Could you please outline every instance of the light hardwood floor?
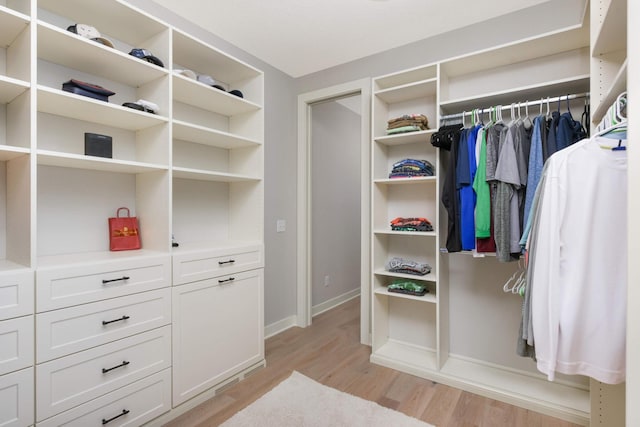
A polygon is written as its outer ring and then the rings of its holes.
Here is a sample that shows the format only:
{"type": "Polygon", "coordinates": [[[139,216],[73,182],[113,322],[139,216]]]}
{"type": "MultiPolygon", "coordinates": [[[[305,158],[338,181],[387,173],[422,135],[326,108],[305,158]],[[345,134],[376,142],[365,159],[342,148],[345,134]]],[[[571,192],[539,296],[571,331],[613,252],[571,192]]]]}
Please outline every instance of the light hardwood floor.
{"type": "Polygon", "coordinates": [[[257,399],[286,378],[295,370],[323,384],[380,404],[440,427],[486,426],[491,427],[572,427],[577,425],[547,416],[390,369],[369,363],[370,347],[359,344],[359,299],[357,298],[313,318],[313,325],[305,329],[292,328],[266,340],[266,354],[267,366],[222,392],[218,395],[169,423],[166,427],[216,426],[257,399]]]}

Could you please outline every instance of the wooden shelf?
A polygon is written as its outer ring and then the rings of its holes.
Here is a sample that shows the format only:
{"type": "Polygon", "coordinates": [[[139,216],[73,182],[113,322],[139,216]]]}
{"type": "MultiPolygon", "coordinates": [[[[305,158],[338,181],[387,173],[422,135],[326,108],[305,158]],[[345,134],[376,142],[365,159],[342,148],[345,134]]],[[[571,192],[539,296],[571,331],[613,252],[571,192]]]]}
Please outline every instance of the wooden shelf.
{"type": "Polygon", "coordinates": [[[215,147],[230,149],[238,148],[261,145],[261,142],[253,139],[243,137],[229,133],[179,120],[173,120],[173,135],[174,139],[178,139],[215,147]]]}
{"type": "Polygon", "coordinates": [[[419,176],[421,177],[405,178],[394,178],[376,179],[373,181],[375,184],[386,185],[404,185],[423,184],[427,183],[434,184],[438,181],[436,176],[424,176],[426,177],[419,176]]]}
{"type": "Polygon", "coordinates": [[[255,78],[263,73],[247,64],[237,60],[209,45],[197,40],[186,34],[178,30],[173,30],[173,51],[174,63],[178,64],[183,67],[190,69],[198,74],[204,74],[209,75],[216,80],[232,85],[236,82],[240,82],[248,79],[255,78]]]}
{"type": "Polygon", "coordinates": [[[89,122],[97,123],[134,131],[141,130],[169,122],[166,117],[138,111],[133,109],[60,90],[39,85],[38,90],[38,111],[89,122]]]}
{"type": "Polygon", "coordinates": [[[103,77],[107,79],[117,81],[136,88],[169,74],[167,70],[109,47],[40,21],[38,25],[38,57],[51,62],[59,64],[91,74],[103,77]]]}
{"type": "Polygon", "coordinates": [[[404,86],[411,83],[421,81],[425,81],[437,78],[437,70],[436,65],[429,65],[425,66],[420,66],[400,72],[390,74],[376,78],[375,83],[378,91],[383,91],[387,89],[404,86]]]}
{"type": "Polygon", "coordinates": [[[428,79],[416,82],[408,83],[404,85],[378,91],[374,93],[374,96],[389,104],[411,100],[435,95],[437,91],[437,79],[435,78],[428,79]]]}
{"type": "Polygon", "coordinates": [[[378,143],[389,146],[396,146],[400,145],[417,143],[421,142],[428,143],[430,147],[430,141],[431,135],[437,131],[437,129],[430,129],[428,130],[420,131],[403,133],[399,134],[388,135],[376,137],[373,139],[378,143]]]}
{"type": "MultiPolygon", "coordinates": [[[[157,35],[168,30],[168,26],[153,18],[147,14],[128,6],[123,2],[118,1],[94,2],[88,8],[86,0],[38,0],[38,6],[78,23],[87,23],[97,28],[100,33],[108,38],[112,37],[126,42],[133,47],[146,47],[142,45],[157,35]]],[[[158,56],[158,52],[153,52],[158,56]]]]}
{"type": "Polygon", "coordinates": [[[180,75],[173,75],[173,100],[226,116],[231,116],[260,110],[262,106],[228,93],[206,85],[184,76],[180,75]]]}
{"type": "Polygon", "coordinates": [[[374,234],[385,235],[395,235],[399,236],[418,237],[436,237],[437,235],[436,231],[420,232],[422,231],[396,231],[388,229],[374,229],[373,232],[374,234]]]}
{"type": "Polygon", "coordinates": [[[611,0],[606,11],[604,13],[601,26],[596,37],[591,50],[593,56],[597,56],[611,52],[619,51],[627,49],[627,0],[611,0]]]}
{"type": "Polygon", "coordinates": [[[377,295],[381,295],[393,298],[405,299],[417,301],[426,303],[435,304],[437,303],[436,295],[432,293],[428,293],[423,296],[418,296],[406,294],[390,292],[385,288],[378,288],[373,291],[377,295]]]}
{"type": "Polygon", "coordinates": [[[30,86],[28,82],[26,82],[6,76],[0,75],[0,104],[6,104],[12,101],[17,97],[28,90],[30,86]]]}
{"type": "Polygon", "coordinates": [[[577,26],[570,29],[562,29],[543,36],[539,36],[506,44],[448,60],[441,63],[441,73],[449,77],[453,77],[496,68],[533,59],[552,55],[588,46],[589,42],[589,34],[587,26],[577,26]]]}
{"type": "Polygon", "coordinates": [[[159,165],[130,161],[112,159],[74,154],[57,152],[45,150],[37,150],[37,161],[39,165],[56,166],[60,167],[103,171],[134,174],[159,171],[168,170],[168,166],[159,165]]]}
{"type": "Polygon", "coordinates": [[[5,47],[11,45],[17,36],[29,25],[30,19],[29,17],[18,12],[10,8],[0,5],[0,46],[5,47]]]}
{"type": "Polygon", "coordinates": [[[31,149],[21,147],[6,145],[0,145],[0,161],[6,161],[29,154],[31,149]]]}
{"type": "Polygon", "coordinates": [[[14,272],[17,270],[22,270],[29,269],[29,267],[21,264],[15,263],[15,262],[4,259],[0,259],[0,273],[5,272],[14,272]]]}
{"type": "Polygon", "coordinates": [[[584,93],[589,91],[589,75],[581,75],[570,78],[515,88],[503,91],[481,94],[463,98],[441,102],[440,105],[443,113],[447,114],[465,111],[470,111],[475,108],[487,108],[498,105],[509,105],[514,102],[532,101],[538,99],[577,93],[584,93]]]}
{"type": "Polygon", "coordinates": [[[249,182],[253,181],[257,182],[261,181],[261,178],[253,176],[235,174],[219,172],[208,171],[196,169],[180,167],[173,167],[173,177],[178,178],[196,180],[204,181],[227,182],[249,182]]]}
{"type": "Polygon", "coordinates": [[[113,261],[137,259],[161,256],[169,256],[169,252],[162,252],[145,249],[138,250],[116,251],[102,251],[64,254],[45,256],[40,256],[37,260],[39,268],[55,268],[64,265],[83,265],[88,263],[95,264],[108,263],[113,261]]]}
{"type": "Polygon", "coordinates": [[[404,273],[389,272],[389,271],[382,269],[376,269],[373,274],[380,276],[384,276],[398,278],[404,278],[414,280],[432,282],[436,282],[435,273],[431,272],[425,275],[415,275],[404,273]]]}

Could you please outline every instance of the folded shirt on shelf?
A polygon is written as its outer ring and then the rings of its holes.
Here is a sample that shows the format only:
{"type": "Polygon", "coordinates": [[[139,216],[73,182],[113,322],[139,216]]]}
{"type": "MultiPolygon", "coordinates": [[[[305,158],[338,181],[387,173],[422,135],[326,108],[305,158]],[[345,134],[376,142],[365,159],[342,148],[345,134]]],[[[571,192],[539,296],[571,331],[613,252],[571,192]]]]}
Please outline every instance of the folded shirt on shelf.
{"type": "Polygon", "coordinates": [[[416,177],[414,176],[434,176],[434,167],[428,160],[405,159],[393,164],[392,169],[388,178],[416,177]]]}
{"type": "Polygon", "coordinates": [[[391,228],[394,231],[433,231],[433,227],[431,223],[425,218],[419,217],[413,217],[409,218],[397,217],[390,222],[391,228]]]}
{"type": "Polygon", "coordinates": [[[393,118],[387,121],[387,133],[389,134],[424,130],[428,130],[428,120],[426,116],[422,114],[408,114],[395,118],[393,118]]]}
{"type": "Polygon", "coordinates": [[[407,259],[400,257],[392,257],[387,263],[385,267],[387,271],[391,272],[418,275],[425,275],[431,272],[431,266],[426,263],[422,263],[412,260],[407,259]]]}
{"type": "Polygon", "coordinates": [[[387,286],[388,292],[394,292],[418,296],[422,296],[429,292],[426,286],[417,283],[409,280],[394,280],[391,284],[387,286]]]}

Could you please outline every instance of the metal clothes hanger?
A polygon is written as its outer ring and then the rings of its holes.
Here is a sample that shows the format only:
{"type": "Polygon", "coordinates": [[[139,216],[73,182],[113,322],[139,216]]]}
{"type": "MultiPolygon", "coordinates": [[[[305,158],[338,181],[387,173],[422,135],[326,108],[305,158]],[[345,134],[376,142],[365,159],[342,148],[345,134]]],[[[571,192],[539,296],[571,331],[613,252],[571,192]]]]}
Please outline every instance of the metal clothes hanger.
{"type": "Polygon", "coordinates": [[[542,116],[543,112],[543,102],[544,104],[543,98],[540,99],[539,110],[539,115],[542,116]]]}

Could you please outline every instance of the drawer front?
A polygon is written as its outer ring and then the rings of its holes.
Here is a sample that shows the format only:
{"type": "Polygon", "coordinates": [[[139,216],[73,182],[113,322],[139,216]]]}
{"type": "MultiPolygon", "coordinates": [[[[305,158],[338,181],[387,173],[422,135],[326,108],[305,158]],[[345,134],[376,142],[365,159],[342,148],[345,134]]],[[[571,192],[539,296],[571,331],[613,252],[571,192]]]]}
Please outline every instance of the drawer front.
{"type": "Polygon", "coordinates": [[[34,305],[33,301],[34,295],[34,275],[32,270],[21,270],[17,272],[5,272],[0,275],[0,320],[32,314],[34,305]]]}
{"type": "Polygon", "coordinates": [[[169,287],[157,290],[146,292],[74,307],[42,313],[36,315],[37,363],[42,362],[100,345],[142,332],[170,324],[171,320],[171,291],[169,287]]]}
{"type": "Polygon", "coordinates": [[[140,259],[125,259],[106,263],[67,267],[46,268],[37,270],[36,275],[36,309],[40,312],[82,304],[170,286],[170,256],[157,257],[140,259]]]}
{"type": "Polygon", "coordinates": [[[40,421],[127,385],[154,373],[167,368],[171,365],[171,333],[169,325],[161,328],[130,337],[45,363],[36,366],[36,419],[40,421]]]}
{"type": "Polygon", "coordinates": [[[173,288],[173,330],[174,336],[173,359],[173,404],[177,405],[212,387],[254,364],[264,359],[263,294],[263,269],[259,269],[189,284],[173,288]]]}
{"type": "Polygon", "coordinates": [[[37,424],[38,427],[57,427],[63,425],[67,427],[106,426],[139,426],[157,417],[171,409],[171,376],[170,369],[166,369],[134,383],[112,392],[37,424]]]}
{"type": "Polygon", "coordinates": [[[239,248],[230,248],[197,252],[181,253],[175,253],[173,257],[173,281],[174,285],[183,284],[252,269],[263,267],[263,251],[261,245],[253,245],[239,248]]]}
{"type": "Polygon", "coordinates": [[[33,424],[34,420],[33,407],[34,392],[33,385],[33,381],[34,377],[33,368],[29,368],[23,370],[0,376],[0,426],[7,427],[25,427],[33,424]]]}
{"type": "Polygon", "coordinates": [[[0,322],[0,375],[28,367],[32,365],[34,348],[33,341],[33,316],[26,316],[0,322]]]}

